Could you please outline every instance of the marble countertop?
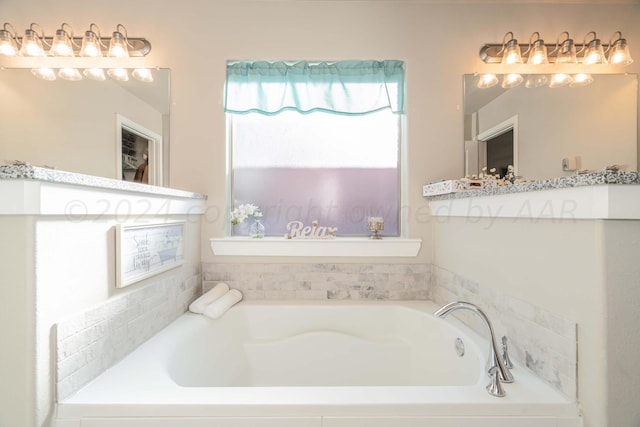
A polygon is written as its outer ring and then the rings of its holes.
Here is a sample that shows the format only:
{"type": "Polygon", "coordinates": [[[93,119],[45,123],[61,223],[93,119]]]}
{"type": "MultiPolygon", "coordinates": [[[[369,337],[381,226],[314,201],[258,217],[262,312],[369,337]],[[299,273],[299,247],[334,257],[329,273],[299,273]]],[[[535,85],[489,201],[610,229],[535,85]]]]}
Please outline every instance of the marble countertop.
{"type": "Polygon", "coordinates": [[[430,201],[457,199],[529,192],[554,189],[613,184],[617,185],[640,184],[640,172],[597,172],[593,173],[575,175],[551,179],[534,181],[496,187],[462,191],[440,195],[425,197],[430,201]]]}
{"type": "Polygon", "coordinates": [[[125,191],[142,193],[161,196],[166,196],[190,198],[195,199],[206,199],[207,195],[180,190],[143,184],[87,175],[76,173],[46,168],[37,167],[26,164],[20,165],[0,166],[0,179],[13,180],[28,179],[54,183],[77,185],[112,190],[125,191]]]}

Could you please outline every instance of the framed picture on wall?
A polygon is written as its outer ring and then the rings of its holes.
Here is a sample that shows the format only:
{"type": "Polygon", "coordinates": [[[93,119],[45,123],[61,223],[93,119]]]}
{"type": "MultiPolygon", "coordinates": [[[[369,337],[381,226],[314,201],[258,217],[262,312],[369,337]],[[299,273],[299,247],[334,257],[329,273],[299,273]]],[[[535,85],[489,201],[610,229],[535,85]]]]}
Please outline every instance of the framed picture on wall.
{"type": "Polygon", "coordinates": [[[141,225],[126,225],[122,224],[116,225],[115,259],[116,267],[116,288],[122,288],[182,265],[184,260],[184,221],[178,221],[157,224],[141,225]]]}

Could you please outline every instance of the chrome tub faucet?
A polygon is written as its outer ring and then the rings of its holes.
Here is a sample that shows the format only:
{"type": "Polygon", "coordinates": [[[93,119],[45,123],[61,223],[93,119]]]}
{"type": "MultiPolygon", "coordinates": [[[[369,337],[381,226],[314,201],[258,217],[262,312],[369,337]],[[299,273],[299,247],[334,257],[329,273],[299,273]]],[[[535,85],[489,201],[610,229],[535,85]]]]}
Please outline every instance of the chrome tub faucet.
{"type": "MultiPolygon", "coordinates": [[[[454,311],[461,310],[467,310],[476,313],[483,321],[489,332],[490,345],[489,358],[487,362],[487,373],[492,379],[491,383],[487,387],[488,392],[493,395],[500,397],[505,396],[500,385],[500,381],[506,383],[510,383],[514,381],[513,375],[502,359],[492,325],[485,313],[476,305],[466,302],[458,301],[447,304],[434,312],[435,316],[443,318],[454,311]]],[[[503,345],[506,350],[506,339],[503,338],[503,345]]]]}

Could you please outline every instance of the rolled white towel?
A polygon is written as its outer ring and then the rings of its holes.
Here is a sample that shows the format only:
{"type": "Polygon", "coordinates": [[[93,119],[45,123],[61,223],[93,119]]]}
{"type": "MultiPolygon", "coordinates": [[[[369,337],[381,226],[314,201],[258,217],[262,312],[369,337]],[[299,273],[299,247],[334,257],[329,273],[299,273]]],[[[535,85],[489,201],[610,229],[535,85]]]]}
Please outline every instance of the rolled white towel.
{"type": "Polygon", "coordinates": [[[230,288],[225,282],[220,282],[214,286],[214,287],[191,303],[188,310],[194,313],[202,314],[205,308],[219,298],[228,293],[230,288]]]}
{"type": "Polygon", "coordinates": [[[242,293],[236,289],[232,289],[221,297],[213,302],[205,308],[203,314],[211,318],[216,319],[223,315],[230,308],[235,304],[242,300],[242,293]]]}

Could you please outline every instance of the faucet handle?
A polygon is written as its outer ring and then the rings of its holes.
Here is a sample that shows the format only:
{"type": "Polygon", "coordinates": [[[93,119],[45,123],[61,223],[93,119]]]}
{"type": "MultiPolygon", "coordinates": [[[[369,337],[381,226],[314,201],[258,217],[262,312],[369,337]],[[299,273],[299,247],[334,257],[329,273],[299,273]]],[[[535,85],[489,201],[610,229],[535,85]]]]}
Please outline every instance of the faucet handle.
{"type": "Polygon", "coordinates": [[[499,369],[496,365],[489,370],[490,382],[486,387],[486,391],[493,396],[500,397],[504,397],[505,395],[504,389],[502,387],[500,379],[499,369]]]}
{"type": "Polygon", "coordinates": [[[502,336],[502,352],[501,356],[505,367],[508,369],[512,369],[513,365],[509,357],[508,350],[508,345],[507,341],[508,341],[506,336],[502,336]]]}

